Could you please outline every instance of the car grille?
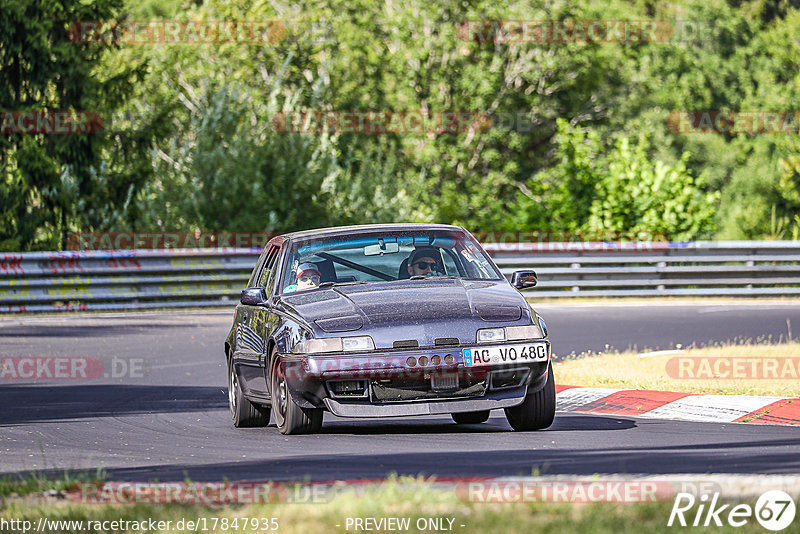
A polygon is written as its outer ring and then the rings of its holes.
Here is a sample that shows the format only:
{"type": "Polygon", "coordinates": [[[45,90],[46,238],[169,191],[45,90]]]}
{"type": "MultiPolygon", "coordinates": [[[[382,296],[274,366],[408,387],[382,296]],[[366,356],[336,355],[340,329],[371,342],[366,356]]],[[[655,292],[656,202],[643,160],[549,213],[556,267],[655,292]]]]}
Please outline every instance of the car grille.
{"type": "Polygon", "coordinates": [[[443,398],[483,396],[487,388],[487,378],[486,374],[474,375],[468,371],[462,371],[458,376],[443,374],[439,371],[435,371],[416,378],[383,379],[371,381],[372,398],[373,402],[399,402],[443,398]]]}
{"type": "Polygon", "coordinates": [[[368,385],[367,380],[328,380],[328,386],[332,396],[340,398],[345,397],[366,397],[368,385]]]}

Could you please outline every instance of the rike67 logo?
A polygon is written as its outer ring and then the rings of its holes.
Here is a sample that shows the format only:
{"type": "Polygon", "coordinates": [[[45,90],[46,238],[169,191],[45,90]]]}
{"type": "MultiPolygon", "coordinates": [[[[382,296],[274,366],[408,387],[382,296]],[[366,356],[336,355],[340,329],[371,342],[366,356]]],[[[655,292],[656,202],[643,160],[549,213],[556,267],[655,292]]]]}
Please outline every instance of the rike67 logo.
{"type": "Polygon", "coordinates": [[[740,527],[748,523],[752,518],[756,519],[761,526],[769,530],[776,531],[782,530],[789,526],[795,518],[796,506],[791,496],[781,490],[771,490],[762,494],[758,499],[754,507],[747,504],[720,504],[719,499],[719,493],[715,493],[710,498],[708,494],[703,494],[698,497],[688,493],[677,493],[667,525],[672,527],[675,523],[684,526],[723,526],[723,521],[734,527],[740,527]]]}

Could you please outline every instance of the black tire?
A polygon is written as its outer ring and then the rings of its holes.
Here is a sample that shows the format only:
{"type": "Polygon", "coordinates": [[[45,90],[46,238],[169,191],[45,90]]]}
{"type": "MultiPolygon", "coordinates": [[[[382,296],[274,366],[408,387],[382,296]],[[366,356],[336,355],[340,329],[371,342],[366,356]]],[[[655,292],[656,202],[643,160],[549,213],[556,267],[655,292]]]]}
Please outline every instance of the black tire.
{"type": "Polygon", "coordinates": [[[548,428],[552,423],[554,419],[556,403],[555,385],[553,375],[552,364],[548,364],[548,379],[544,387],[540,390],[527,396],[523,403],[517,406],[505,409],[507,420],[514,430],[519,431],[538,430],[548,428]]]}
{"type": "Polygon", "coordinates": [[[280,432],[285,435],[294,434],[307,434],[319,432],[322,426],[323,410],[319,408],[304,408],[297,405],[292,399],[288,391],[283,368],[273,354],[270,367],[270,391],[273,417],[280,432]]]}
{"type": "Polygon", "coordinates": [[[269,422],[270,412],[268,408],[258,404],[253,403],[246,398],[243,393],[236,373],[234,369],[232,358],[228,357],[228,396],[230,412],[234,426],[238,428],[245,427],[262,427],[267,426],[269,422]]]}
{"type": "Polygon", "coordinates": [[[478,424],[487,421],[490,415],[490,410],[485,410],[483,411],[468,412],[454,413],[451,415],[456,424],[478,424]]]}

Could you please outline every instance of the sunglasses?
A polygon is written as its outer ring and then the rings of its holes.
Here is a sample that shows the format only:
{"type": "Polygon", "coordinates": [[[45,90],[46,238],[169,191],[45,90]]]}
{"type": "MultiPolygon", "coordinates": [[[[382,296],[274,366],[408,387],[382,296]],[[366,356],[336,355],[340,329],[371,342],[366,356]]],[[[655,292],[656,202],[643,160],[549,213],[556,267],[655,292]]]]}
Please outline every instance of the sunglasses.
{"type": "Polygon", "coordinates": [[[437,263],[435,262],[427,262],[422,261],[412,264],[414,265],[418,268],[422,270],[429,269],[433,270],[437,267],[437,263]]]}
{"type": "Polygon", "coordinates": [[[314,281],[312,282],[318,283],[321,277],[314,275],[310,276],[301,276],[298,280],[303,282],[314,281]]]}

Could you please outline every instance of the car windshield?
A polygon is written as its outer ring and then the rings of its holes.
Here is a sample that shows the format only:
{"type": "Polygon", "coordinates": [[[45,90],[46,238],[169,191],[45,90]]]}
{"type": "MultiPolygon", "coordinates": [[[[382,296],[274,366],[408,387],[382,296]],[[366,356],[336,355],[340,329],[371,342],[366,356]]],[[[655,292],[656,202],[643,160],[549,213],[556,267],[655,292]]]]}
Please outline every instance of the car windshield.
{"type": "Polygon", "coordinates": [[[372,282],[438,278],[491,279],[502,279],[502,275],[477,242],[466,233],[450,230],[424,230],[369,233],[360,232],[351,234],[297,239],[289,251],[281,287],[284,293],[342,284],[360,284],[372,282]]]}

